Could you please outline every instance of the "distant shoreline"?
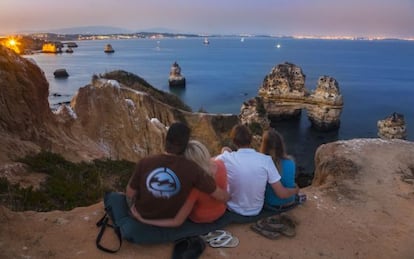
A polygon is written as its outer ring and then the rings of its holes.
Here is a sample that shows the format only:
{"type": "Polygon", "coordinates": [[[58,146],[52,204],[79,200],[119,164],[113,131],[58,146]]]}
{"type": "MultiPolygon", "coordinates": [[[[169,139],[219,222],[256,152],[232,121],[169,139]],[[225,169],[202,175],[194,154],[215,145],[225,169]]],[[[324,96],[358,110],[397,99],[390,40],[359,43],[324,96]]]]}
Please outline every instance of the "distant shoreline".
{"type": "Polygon", "coordinates": [[[144,38],[152,39],[173,38],[186,38],[209,37],[232,37],[255,38],[260,38],[258,37],[267,38],[286,39],[329,40],[334,40],[379,41],[414,41],[414,36],[406,38],[407,37],[398,38],[400,37],[372,37],[350,36],[339,36],[301,35],[278,35],[256,34],[206,34],[184,33],[153,32],[120,33],[77,33],[65,34],[45,32],[39,32],[35,33],[27,33],[5,34],[0,34],[0,39],[11,36],[15,37],[18,36],[22,36],[49,41],[62,41],[85,40],[131,39],[144,38]]]}

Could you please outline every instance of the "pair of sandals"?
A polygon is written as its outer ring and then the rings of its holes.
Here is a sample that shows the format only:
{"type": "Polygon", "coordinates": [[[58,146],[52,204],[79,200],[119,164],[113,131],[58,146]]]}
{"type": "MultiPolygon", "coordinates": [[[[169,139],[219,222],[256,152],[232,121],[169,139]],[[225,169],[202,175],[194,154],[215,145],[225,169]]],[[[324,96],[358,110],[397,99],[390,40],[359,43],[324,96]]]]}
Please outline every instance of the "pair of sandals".
{"type": "Polygon", "coordinates": [[[251,229],[257,233],[267,238],[272,240],[277,239],[282,235],[291,238],[296,235],[296,222],[290,217],[285,213],[280,214],[271,216],[266,218],[261,219],[251,226],[251,229]]]}
{"type": "Polygon", "coordinates": [[[204,235],[202,235],[201,238],[212,247],[215,248],[232,248],[238,246],[239,242],[239,239],[231,234],[230,232],[223,230],[216,230],[204,235]]]}

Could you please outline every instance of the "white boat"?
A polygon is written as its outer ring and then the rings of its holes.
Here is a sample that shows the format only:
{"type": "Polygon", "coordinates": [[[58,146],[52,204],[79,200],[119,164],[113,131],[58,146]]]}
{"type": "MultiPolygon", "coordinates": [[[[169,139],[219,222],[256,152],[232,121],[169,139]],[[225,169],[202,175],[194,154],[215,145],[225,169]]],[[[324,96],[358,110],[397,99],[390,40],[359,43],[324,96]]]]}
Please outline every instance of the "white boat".
{"type": "Polygon", "coordinates": [[[239,40],[242,42],[244,42],[244,37],[243,37],[239,40]]]}
{"type": "Polygon", "coordinates": [[[278,44],[277,43],[276,48],[281,48],[281,46],[282,45],[278,44]]]}
{"type": "Polygon", "coordinates": [[[204,39],[203,44],[207,44],[205,45],[209,44],[209,41],[207,37],[205,38],[204,39]]]}

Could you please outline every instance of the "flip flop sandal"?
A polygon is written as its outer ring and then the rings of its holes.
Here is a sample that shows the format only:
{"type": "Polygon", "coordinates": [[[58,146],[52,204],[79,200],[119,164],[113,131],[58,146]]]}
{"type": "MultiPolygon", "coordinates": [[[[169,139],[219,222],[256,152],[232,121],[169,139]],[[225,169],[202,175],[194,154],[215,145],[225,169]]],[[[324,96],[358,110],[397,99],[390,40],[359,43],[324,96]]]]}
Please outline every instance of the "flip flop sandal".
{"type": "Polygon", "coordinates": [[[205,241],[209,243],[214,240],[222,237],[226,235],[230,235],[231,237],[231,233],[228,232],[224,230],[217,230],[213,231],[208,233],[209,234],[203,235],[200,237],[205,240],[205,241]]]}
{"type": "Polygon", "coordinates": [[[296,230],[295,232],[296,225],[294,221],[286,214],[281,214],[280,217],[280,221],[285,227],[280,233],[288,237],[294,237],[296,234],[296,230]]]}
{"type": "Polygon", "coordinates": [[[285,213],[281,213],[280,215],[280,219],[282,223],[291,225],[293,227],[297,227],[295,226],[299,224],[299,223],[293,216],[289,216],[289,214],[285,213]]]}
{"type": "Polygon", "coordinates": [[[268,231],[275,232],[282,230],[282,229],[286,227],[279,221],[272,220],[268,218],[263,218],[265,219],[258,220],[256,223],[257,226],[268,231]]]}
{"type": "Polygon", "coordinates": [[[279,232],[269,231],[258,226],[257,224],[254,224],[250,226],[253,231],[269,239],[274,240],[275,240],[279,238],[281,234],[279,232]]]}
{"type": "Polygon", "coordinates": [[[294,237],[296,234],[296,230],[295,232],[296,225],[294,221],[286,214],[282,213],[283,214],[271,216],[265,219],[266,223],[266,227],[268,230],[272,230],[277,231],[285,236],[290,237],[294,237]]]}
{"type": "Polygon", "coordinates": [[[214,248],[229,248],[236,247],[239,243],[239,239],[236,237],[226,234],[228,235],[225,235],[215,239],[209,243],[210,246],[214,248]]]}

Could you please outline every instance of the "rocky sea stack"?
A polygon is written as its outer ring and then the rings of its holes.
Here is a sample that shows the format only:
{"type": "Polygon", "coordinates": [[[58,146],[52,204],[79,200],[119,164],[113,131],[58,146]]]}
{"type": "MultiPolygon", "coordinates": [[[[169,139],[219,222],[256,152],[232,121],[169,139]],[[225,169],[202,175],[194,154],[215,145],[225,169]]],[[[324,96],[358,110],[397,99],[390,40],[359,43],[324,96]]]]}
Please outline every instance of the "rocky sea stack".
{"type": "Polygon", "coordinates": [[[394,113],[384,119],[377,122],[378,131],[378,135],[380,138],[387,139],[406,139],[407,135],[406,130],[406,124],[405,122],[404,115],[394,112],[394,113]]]}
{"type": "Polygon", "coordinates": [[[181,73],[181,68],[176,61],[175,61],[171,67],[169,78],[168,82],[170,87],[185,87],[186,83],[186,79],[185,78],[181,73]]]}
{"type": "MultiPolygon", "coordinates": [[[[318,81],[315,91],[309,92],[305,87],[305,81],[306,77],[301,68],[291,63],[286,63],[275,66],[269,74],[265,76],[264,80],[258,91],[258,96],[253,100],[243,103],[241,117],[242,121],[252,121],[251,114],[256,113],[246,111],[246,109],[251,109],[256,110],[261,117],[270,119],[270,121],[275,121],[285,119],[297,118],[301,113],[302,109],[306,109],[308,113],[308,117],[313,127],[322,131],[327,131],[340,128],[340,117],[343,106],[343,99],[340,93],[338,82],[334,78],[327,76],[321,76],[318,81]],[[244,114],[250,114],[247,118],[244,114]],[[255,106],[256,102],[260,107],[255,106]]],[[[262,123],[264,119],[259,119],[262,123]]]]}

